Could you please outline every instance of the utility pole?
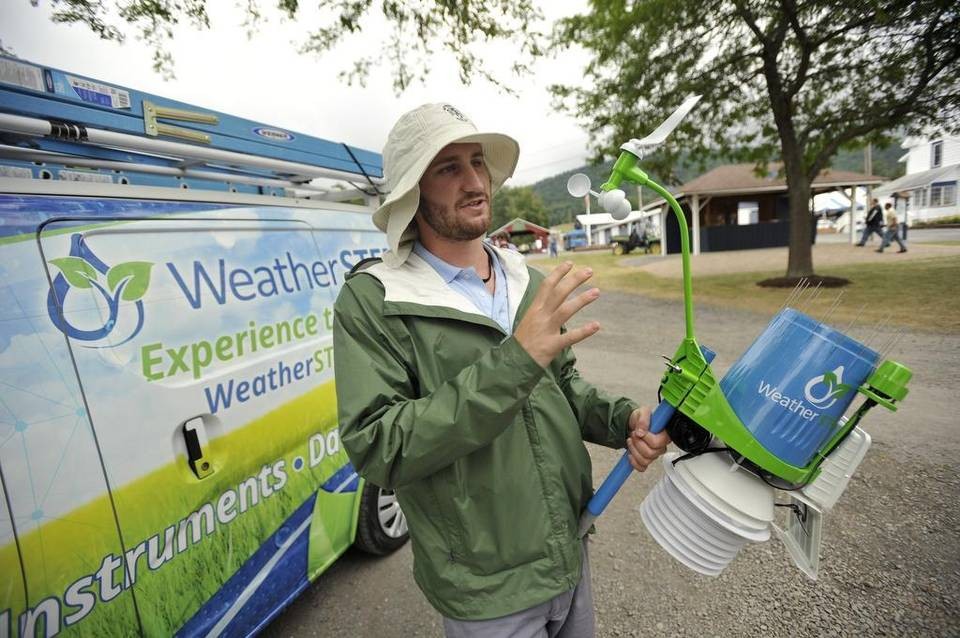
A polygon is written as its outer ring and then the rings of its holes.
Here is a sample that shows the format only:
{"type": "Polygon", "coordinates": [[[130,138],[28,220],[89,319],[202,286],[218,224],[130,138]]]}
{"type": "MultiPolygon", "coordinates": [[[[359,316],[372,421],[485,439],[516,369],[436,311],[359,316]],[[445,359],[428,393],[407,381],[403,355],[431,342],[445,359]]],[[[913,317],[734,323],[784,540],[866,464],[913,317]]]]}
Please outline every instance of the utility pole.
{"type": "MultiPolygon", "coordinates": [[[[588,194],[584,196],[585,208],[585,213],[588,220],[590,219],[591,209],[590,195],[588,194]]],[[[586,230],[586,246],[592,246],[591,232],[591,228],[592,224],[588,223],[584,225],[586,230]]]]}

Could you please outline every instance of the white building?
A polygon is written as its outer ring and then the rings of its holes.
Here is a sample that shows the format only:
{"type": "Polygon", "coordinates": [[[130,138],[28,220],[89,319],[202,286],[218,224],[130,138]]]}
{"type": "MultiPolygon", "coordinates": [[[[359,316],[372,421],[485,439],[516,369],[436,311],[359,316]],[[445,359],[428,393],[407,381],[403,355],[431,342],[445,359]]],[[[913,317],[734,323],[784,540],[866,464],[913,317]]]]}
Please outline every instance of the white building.
{"type": "MultiPolygon", "coordinates": [[[[906,163],[906,175],[883,185],[873,193],[878,197],[891,197],[906,201],[905,214],[908,222],[933,219],[960,214],[957,193],[957,184],[960,177],[960,137],[941,136],[930,138],[907,138],[901,146],[908,151],[899,160],[906,163]]],[[[902,204],[897,207],[902,210],[902,204]]]]}
{"type": "Polygon", "coordinates": [[[611,215],[604,213],[583,214],[577,215],[577,220],[586,232],[589,246],[606,246],[610,244],[612,237],[620,235],[629,235],[635,227],[641,234],[645,230],[655,237],[659,237],[659,211],[639,211],[633,210],[622,220],[615,220],[611,215]]]}

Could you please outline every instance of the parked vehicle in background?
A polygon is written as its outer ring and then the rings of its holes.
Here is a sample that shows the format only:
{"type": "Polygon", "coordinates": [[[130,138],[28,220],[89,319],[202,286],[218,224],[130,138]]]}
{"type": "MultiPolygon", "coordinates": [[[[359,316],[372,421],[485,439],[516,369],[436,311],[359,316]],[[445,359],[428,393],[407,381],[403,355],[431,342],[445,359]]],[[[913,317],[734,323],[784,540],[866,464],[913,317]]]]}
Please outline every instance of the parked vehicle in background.
{"type": "Polygon", "coordinates": [[[63,631],[89,636],[250,635],[259,630],[353,543],[372,553],[388,553],[406,542],[406,524],[393,493],[361,481],[339,443],[334,388],[335,376],[331,329],[333,302],[351,266],[384,250],[384,238],[370,222],[381,168],[380,155],[17,60],[0,57],[0,237],[0,284],[7,298],[0,311],[0,636],[51,636],[63,631]],[[309,183],[314,176],[362,184],[345,190],[325,190],[309,183]]]}
{"type": "Polygon", "coordinates": [[[634,250],[642,250],[645,254],[649,254],[655,246],[659,247],[660,243],[660,239],[644,233],[635,232],[628,235],[618,235],[611,237],[610,243],[613,255],[619,255],[628,254],[634,250]]]}
{"type": "Polygon", "coordinates": [[[587,239],[586,232],[582,229],[576,229],[563,234],[563,244],[564,250],[570,251],[579,248],[587,246],[587,239]]]}

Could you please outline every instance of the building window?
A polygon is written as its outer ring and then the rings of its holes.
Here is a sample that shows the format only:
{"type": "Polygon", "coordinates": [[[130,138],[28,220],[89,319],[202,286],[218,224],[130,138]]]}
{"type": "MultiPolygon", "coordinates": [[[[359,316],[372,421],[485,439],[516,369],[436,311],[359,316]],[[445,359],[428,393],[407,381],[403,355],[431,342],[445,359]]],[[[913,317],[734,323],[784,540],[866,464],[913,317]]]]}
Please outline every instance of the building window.
{"type": "Polygon", "coordinates": [[[956,194],[957,182],[945,182],[932,184],[930,188],[930,206],[934,207],[953,206],[956,202],[956,194]]]}
{"type": "Polygon", "coordinates": [[[931,144],[931,168],[937,168],[941,166],[942,160],[942,156],[943,144],[942,140],[940,141],[936,141],[931,144]]]}

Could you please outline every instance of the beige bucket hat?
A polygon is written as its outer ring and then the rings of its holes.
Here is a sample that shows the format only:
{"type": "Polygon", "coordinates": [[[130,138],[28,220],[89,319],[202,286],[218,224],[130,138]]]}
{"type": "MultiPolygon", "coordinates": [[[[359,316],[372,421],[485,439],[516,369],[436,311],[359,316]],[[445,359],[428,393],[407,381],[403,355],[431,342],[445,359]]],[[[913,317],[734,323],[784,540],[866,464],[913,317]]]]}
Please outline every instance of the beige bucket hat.
{"type": "Polygon", "coordinates": [[[449,104],[436,103],[423,105],[401,116],[390,132],[383,153],[383,167],[389,194],[373,216],[374,224],[387,234],[388,252],[383,255],[384,263],[392,267],[399,267],[410,254],[416,234],[416,225],[411,223],[418,208],[420,199],[419,183],[426,169],[441,150],[450,143],[478,143],[482,146],[491,181],[491,197],[514,172],[519,156],[519,145],[512,137],[497,133],[480,133],[472,122],[460,111],[449,104]]]}

